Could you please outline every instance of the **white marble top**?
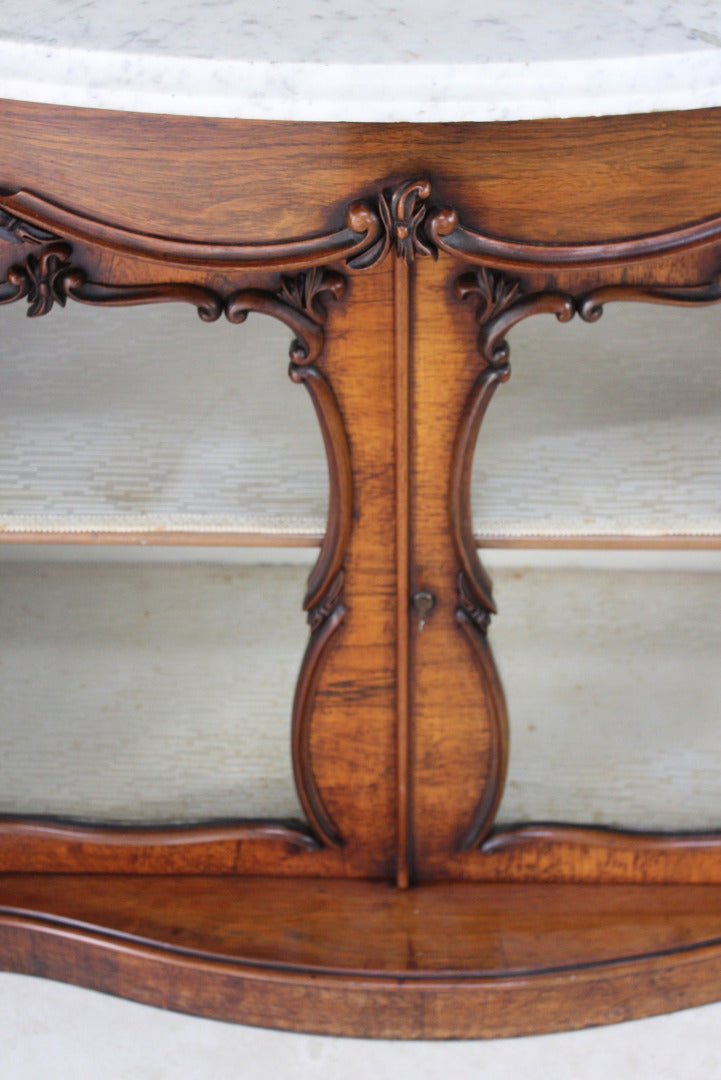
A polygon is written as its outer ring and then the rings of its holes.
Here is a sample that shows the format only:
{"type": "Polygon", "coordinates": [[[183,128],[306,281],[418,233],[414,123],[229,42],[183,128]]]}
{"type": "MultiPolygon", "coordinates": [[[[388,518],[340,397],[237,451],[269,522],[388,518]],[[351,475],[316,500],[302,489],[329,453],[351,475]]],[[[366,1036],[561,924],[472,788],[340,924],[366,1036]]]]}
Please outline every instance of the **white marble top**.
{"type": "Polygon", "coordinates": [[[444,3],[438,0],[121,0],[0,0],[0,98],[149,112],[266,119],[373,121],[472,121],[627,113],[721,105],[721,6],[714,0],[578,0],[545,4],[538,0],[487,0],[444,3]]]}

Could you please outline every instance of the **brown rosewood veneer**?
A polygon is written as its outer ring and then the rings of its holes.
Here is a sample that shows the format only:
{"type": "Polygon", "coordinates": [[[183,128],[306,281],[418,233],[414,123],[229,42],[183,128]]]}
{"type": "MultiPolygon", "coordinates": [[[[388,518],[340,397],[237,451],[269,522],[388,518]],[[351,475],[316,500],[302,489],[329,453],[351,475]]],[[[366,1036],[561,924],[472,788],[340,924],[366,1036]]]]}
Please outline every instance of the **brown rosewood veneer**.
{"type": "Polygon", "coordinates": [[[172,878],[105,876],[7,875],[1,878],[0,939],[6,969],[66,980],[152,1004],[222,1019],[319,1032],[380,1037],[461,1037],[528,1033],[616,1021],[708,1001],[716,995],[721,974],[721,887],[548,886],[436,884],[405,891],[386,883],[294,880],[279,888],[276,879],[172,878]]]}
{"type": "Polygon", "coordinates": [[[1,188],[32,190],[98,220],[161,237],[258,243],[307,237],[341,225],[350,201],[366,198],[373,186],[420,176],[435,182],[441,202],[461,210],[465,222],[502,239],[576,242],[625,238],[669,229],[721,214],[721,131],[716,110],[631,116],[484,124],[302,124],[129,114],[3,101],[0,129],[1,188]]]}
{"type": "Polygon", "coordinates": [[[60,317],[64,305],[192,304],[204,321],[244,322],[249,311],[278,319],[291,329],[290,375],[312,398],[326,449],[330,492],[328,523],[304,601],[310,629],[288,729],[304,822],[248,821],[146,829],[9,818],[0,821],[0,967],[78,983],[170,1008],[280,1028],[392,1037],[507,1035],[608,1022],[705,1002],[721,996],[721,834],[665,836],[537,822],[499,831],[495,825],[509,754],[509,718],[486,633],[496,605],[471,526],[470,476],[477,437],[487,409],[511,374],[507,334],[524,318],[597,321],[608,302],[699,305],[721,301],[721,113],[711,110],[672,115],[481,125],[284,124],[123,115],[7,102],[0,120],[0,305],[26,300],[29,315],[60,317]]]}

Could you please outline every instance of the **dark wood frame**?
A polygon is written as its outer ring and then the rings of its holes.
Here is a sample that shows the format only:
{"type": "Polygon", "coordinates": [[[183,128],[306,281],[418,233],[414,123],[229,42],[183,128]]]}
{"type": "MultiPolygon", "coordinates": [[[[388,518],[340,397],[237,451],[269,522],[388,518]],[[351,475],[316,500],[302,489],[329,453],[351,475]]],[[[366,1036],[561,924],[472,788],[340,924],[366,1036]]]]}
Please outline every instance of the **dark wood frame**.
{"type": "Polygon", "coordinates": [[[15,817],[0,821],[0,965],[195,1013],[283,1028],[390,1037],[464,1037],[546,1031],[639,1016],[721,998],[721,833],[664,835],[546,823],[495,828],[508,759],[508,725],[503,693],[486,635],[496,605],[470,524],[470,477],[476,439],[495,390],[510,376],[507,334],[520,320],[542,314],[596,321],[609,301],[694,305],[720,300],[721,114],[712,110],[675,116],[485,125],[292,125],[127,116],[7,103],[0,134],[7,177],[0,199],[0,305],[25,299],[32,317],[72,301],[103,306],[171,302],[192,303],[203,320],[242,323],[251,310],[279,319],[292,329],[290,377],[308,388],[324,438],[330,479],[330,517],[304,600],[311,631],[297,686],[290,733],[296,782],[306,822],[245,821],[176,828],[121,828],[15,817]],[[229,201],[228,161],[236,171],[238,194],[229,201]]]}

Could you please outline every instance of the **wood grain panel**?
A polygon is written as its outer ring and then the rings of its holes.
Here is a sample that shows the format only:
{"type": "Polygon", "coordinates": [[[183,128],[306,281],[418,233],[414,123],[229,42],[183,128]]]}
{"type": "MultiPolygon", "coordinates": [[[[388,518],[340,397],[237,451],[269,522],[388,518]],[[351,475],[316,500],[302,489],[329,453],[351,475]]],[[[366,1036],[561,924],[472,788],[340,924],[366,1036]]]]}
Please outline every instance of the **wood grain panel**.
{"type": "Polygon", "coordinates": [[[309,749],[316,781],[330,816],[345,841],[338,854],[355,875],[384,876],[395,873],[396,827],[395,786],[396,781],[395,576],[394,386],[392,265],[387,263],[381,268],[350,279],[348,299],[336,307],[328,323],[326,345],[320,365],[333,388],[346,428],[352,464],[354,499],[352,531],[344,560],[343,623],[327,645],[318,679],[309,749]]]}
{"type": "Polygon", "coordinates": [[[720,110],[637,116],[485,124],[395,125],[287,123],[137,115],[3,101],[0,146],[2,189],[29,188],[97,218],[156,234],[210,240],[262,241],[303,237],[342,225],[348,203],[389,180],[424,174],[436,183],[435,200],[462,209],[466,223],[507,239],[588,241],[633,236],[715,216],[721,212],[721,185],[717,165],[721,149],[720,110]]]}
{"type": "Polygon", "coordinates": [[[417,263],[414,285],[412,404],[413,425],[411,486],[412,556],[411,591],[428,590],[436,596],[436,603],[421,632],[417,616],[411,623],[413,759],[412,769],[414,866],[417,877],[435,876],[449,852],[458,850],[466,838],[483,792],[502,783],[502,774],[495,779],[498,752],[505,754],[504,746],[498,744],[499,729],[495,721],[502,695],[485,640],[475,644],[475,625],[466,633],[457,619],[459,560],[451,529],[451,485],[458,420],[483,364],[475,349],[475,333],[472,319],[453,297],[454,264],[442,255],[436,263],[417,263]]]}

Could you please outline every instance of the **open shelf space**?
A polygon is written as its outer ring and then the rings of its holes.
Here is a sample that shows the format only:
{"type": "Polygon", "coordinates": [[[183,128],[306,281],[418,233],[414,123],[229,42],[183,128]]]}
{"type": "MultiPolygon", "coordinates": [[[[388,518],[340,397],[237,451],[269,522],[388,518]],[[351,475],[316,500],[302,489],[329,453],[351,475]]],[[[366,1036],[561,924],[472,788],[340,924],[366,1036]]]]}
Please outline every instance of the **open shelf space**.
{"type": "Polygon", "coordinates": [[[721,828],[721,666],[721,557],[718,552],[489,551],[485,561],[491,573],[498,610],[488,634],[504,686],[512,725],[508,774],[498,822],[557,821],[665,831],[721,828]],[[694,688],[693,707],[688,706],[689,685],[694,688]]]}
{"type": "Polygon", "coordinates": [[[0,374],[0,541],[280,544],[319,544],[327,520],[328,472],[321,434],[309,395],[287,376],[290,331],[276,320],[252,314],[244,326],[202,323],[192,308],[149,307],[107,311],[72,304],[51,319],[27,319],[20,305],[3,312],[2,370],[0,374]]]}
{"type": "Polygon", "coordinates": [[[550,318],[529,319],[510,332],[512,376],[498,391],[484,419],[474,460],[472,498],[474,532],[482,545],[718,546],[721,533],[721,308],[692,311],[637,304],[608,304],[599,323],[590,326],[577,319],[565,326],[550,318]]]}
{"type": "MultiPolygon", "coordinates": [[[[0,812],[141,823],[300,815],[290,764],[290,722],[294,685],[310,631],[300,605],[315,553],[307,549],[29,545],[4,548],[0,560],[0,668],[4,688],[0,719],[0,812]]],[[[502,824],[547,820],[637,828],[644,825],[659,829],[715,828],[719,825],[721,750],[718,729],[718,613],[721,609],[721,552],[569,551],[488,551],[486,558],[499,608],[489,631],[514,721],[508,777],[499,816],[502,824]],[[682,705],[689,679],[698,687],[693,716],[682,705]]]]}
{"type": "Polygon", "coordinates": [[[207,552],[185,548],[174,551],[98,548],[88,552],[79,548],[53,549],[56,558],[48,562],[46,549],[12,549],[0,563],[0,676],[3,688],[0,710],[0,813],[59,816],[94,821],[149,823],[251,817],[301,818],[291,764],[290,723],[295,685],[309,634],[302,604],[311,553],[296,552],[297,565],[273,565],[283,552],[226,551],[224,561],[209,563],[207,552]],[[247,565],[252,555],[263,565],[247,565]]]}

